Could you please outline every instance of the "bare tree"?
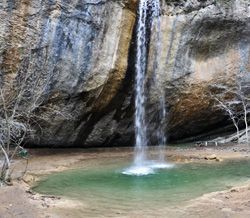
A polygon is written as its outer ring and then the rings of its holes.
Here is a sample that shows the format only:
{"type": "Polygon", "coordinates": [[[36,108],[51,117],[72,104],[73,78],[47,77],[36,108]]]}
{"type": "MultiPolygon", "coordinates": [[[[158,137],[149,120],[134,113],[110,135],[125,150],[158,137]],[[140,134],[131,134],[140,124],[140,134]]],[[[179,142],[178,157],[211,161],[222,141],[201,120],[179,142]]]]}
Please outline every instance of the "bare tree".
{"type": "Polygon", "coordinates": [[[237,140],[238,142],[242,141],[248,143],[249,145],[249,130],[248,123],[250,111],[250,100],[249,95],[250,85],[246,82],[244,81],[244,77],[242,74],[237,77],[235,85],[230,87],[229,89],[230,86],[217,85],[213,85],[213,88],[220,90],[219,93],[215,93],[211,92],[211,96],[215,101],[215,106],[225,111],[225,112],[229,117],[233,123],[235,128],[236,128],[236,133],[237,140]],[[240,135],[240,127],[244,124],[245,139],[243,140],[239,140],[242,135],[241,133],[240,135]]]}
{"type": "Polygon", "coordinates": [[[0,107],[1,105],[0,122],[0,148],[3,155],[2,167],[0,171],[0,182],[8,183],[11,179],[10,166],[12,162],[14,157],[16,156],[17,152],[24,151],[24,148],[21,147],[21,143],[22,143],[24,138],[27,133],[28,129],[28,125],[18,119],[18,117],[13,114],[13,110],[11,114],[9,110],[8,103],[9,103],[5,97],[7,97],[1,87],[0,90],[0,94],[1,102],[0,107]]]}
{"type": "Polygon", "coordinates": [[[233,124],[236,129],[236,132],[237,134],[236,135],[238,143],[240,139],[240,135],[239,122],[240,121],[239,117],[232,106],[231,102],[224,101],[223,103],[223,100],[215,96],[214,95],[214,99],[215,99],[217,103],[216,106],[225,111],[226,113],[230,118],[233,123],[233,124]]]}
{"type": "Polygon", "coordinates": [[[0,173],[0,184],[11,182],[11,172],[10,168],[14,158],[18,155],[24,156],[28,153],[22,146],[25,138],[32,135],[34,131],[33,124],[36,124],[36,128],[41,121],[48,121],[46,111],[48,111],[48,114],[55,113],[60,116],[62,116],[66,119],[71,119],[70,115],[56,110],[50,107],[46,107],[44,103],[48,97],[49,89],[49,85],[52,79],[52,73],[48,73],[45,69],[39,69],[40,66],[32,62],[32,54],[24,60],[26,65],[20,68],[13,84],[8,84],[2,80],[0,83],[0,156],[0,166],[1,164],[0,173]]]}

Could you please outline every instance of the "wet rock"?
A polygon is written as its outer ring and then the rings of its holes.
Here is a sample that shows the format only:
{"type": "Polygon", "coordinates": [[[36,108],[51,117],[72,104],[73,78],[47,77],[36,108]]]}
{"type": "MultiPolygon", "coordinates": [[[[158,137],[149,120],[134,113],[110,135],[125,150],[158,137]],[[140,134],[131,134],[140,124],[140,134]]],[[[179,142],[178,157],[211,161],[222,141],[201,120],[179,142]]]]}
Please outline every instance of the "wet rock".
{"type": "MultiPolygon", "coordinates": [[[[29,91],[25,93],[25,98],[20,105],[21,109],[30,108],[35,105],[40,105],[34,112],[32,125],[33,131],[32,137],[26,139],[30,144],[42,146],[115,146],[133,145],[134,137],[134,81],[135,47],[136,43],[134,30],[135,26],[137,1],[133,0],[71,1],[41,1],[29,0],[13,1],[0,2],[0,82],[3,88],[9,90],[9,97],[14,96],[24,79],[28,75],[25,85],[29,91]]],[[[225,113],[214,107],[214,102],[211,96],[211,87],[223,85],[229,88],[234,85],[236,76],[240,71],[249,72],[250,64],[248,56],[250,40],[250,33],[249,2],[242,0],[216,1],[212,0],[200,1],[196,0],[180,1],[162,1],[162,37],[159,73],[166,90],[166,99],[168,111],[167,130],[168,139],[174,141],[197,141],[212,137],[218,134],[234,131],[230,121],[225,113]]],[[[155,144],[154,133],[157,123],[157,110],[156,103],[159,91],[155,90],[149,97],[147,106],[148,110],[149,133],[152,137],[150,143],[155,144]]],[[[148,79],[152,74],[152,60],[148,62],[148,79]]],[[[153,32],[150,37],[155,37],[153,32]]]]}
{"type": "Polygon", "coordinates": [[[31,195],[35,195],[35,194],[32,190],[28,190],[25,192],[31,195]]]}
{"type": "Polygon", "coordinates": [[[164,38],[162,60],[166,64],[162,64],[161,78],[164,78],[167,89],[167,97],[169,105],[169,115],[168,130],[170,139],[174,140],[186,137],[186,141],[191,140],[198,140],[228,131],[234,131],[233,128],[224,129],[230,122],[223,112],[214,107],[214,102],[211,96],[211,87],[215,87],[223,85],[229,88],[235,84],[236,77],[240,70],[238,63],[244,63],[245,75],[249,70],[248,48],[250,41],[249,32],[248,28],[250,24],[249,14],[246,10],[250,6],[244,1],[236,0],[238,1],[191,1],[186,4],[191,6],[192,10],[186,10],[185,6],[178,6],[179,15],[168,16],[167,12],[171,10],[173,14],[177,10],[176,6],[171,5],[165,6],[166,13],[163,17],[162,31],[164,32],[164,38]]]}
{"type": "Polygon", "coordinates": [[[223,159],[218,157],[214,154],[207,156],[203,159],[208,160],[214,160],[218,162],[222,162],[223,160],[223,159]]]}
{"type": "Polygon", "coordinates": [[[233,188],[229,191],[232,192],[239,192],[240,190],[236,188],[233,188]]]}
{"type": "Polygon", "coordinates": [[[217,158],[218,157],[214,154],[213,154],[209,156],[206,156],[205,159],[207,160],[216,160],[217,158]]]}
{"type": "MultiPolygon", "coordinates": [[[[87,139],[91,132],[98,128],[100,135],[104,140],[119,133],[115,133],[116,125],[114,112],[123,105],[114,98],[124,98],[123,82],[126,76],[129,47],[131,42],[135,18],[136,0],[116,1],[69,1],[48,1],[23,0],[21,1],[7,1],[0,3],[0,61],[1,65],[0,74],[0,82],[4,85],[4,89],[9,90],[9,97],[13,96],[20,91],[17,87],[24,87],[20,84],[25,81],[24,89],[26,90],[19,110],[24,110],[38,104],[37,108],[32,115],[38,119],[32,123],[35,132],[29,140],[30,144],[45,145],[58,145],[62,146],[77,145],[88,145],[87,139]],[[110,126],[109,122],[99,127],[94,128],[98,122],[102,123],[102,116],[108,115],[113,114],[109,121],[113,120],[114,126],[110,126]],[[107,128],[112,130],[108,132],[102,131],[107,128]]],[[[96,138],[90,142],[99,145],[101,140],[96,138]]]]}

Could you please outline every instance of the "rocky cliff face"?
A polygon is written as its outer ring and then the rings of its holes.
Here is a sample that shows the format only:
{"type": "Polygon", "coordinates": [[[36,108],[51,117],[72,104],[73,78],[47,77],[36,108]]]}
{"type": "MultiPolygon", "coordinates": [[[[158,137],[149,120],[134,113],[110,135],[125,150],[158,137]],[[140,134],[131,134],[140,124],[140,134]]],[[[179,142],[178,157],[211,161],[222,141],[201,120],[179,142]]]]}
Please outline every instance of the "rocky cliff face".
{"type": "MultiPolygon", "coordinates": [[[[213,1],[215,0],[201,1],[166,1],[163,8],[162,25],[162,50],[160,69],[160,77],[165,80],[165,85],[170,109],[169,120],[169,136],[173,139],[177,139],[189,137],[194,140],[204,136],[216,133],[220,128],[228,124],[224,112],[216,110],[211,91],[211,87],[218,86],[225,86],[232,87],[236,82],[236,78],[239,73],[249,76],[250,68],[249,50],[250,36],[249,28],[250,24],[250,5],[248,1],[233,0],[223,1],[225,0],[213,1]]],[[[249,77],[245,81],[250,82],[249,77]]]]}
{"type": "MultiPolygon", "coordinates": [[[[36,106],[35,114],[38,119],[32,123],[32,127],[36,130],[29,140],[30,143],[39,145],[76,146],[91,146],[132,145],[134,139],[133,122],[134,106],[133,91],[135,48],[136,0],[31,0],[5,0],[0,3],[0,70],[1,88],[8,90],[10,94],[20,91],[20,87],[31,90],[20,103],[20,107],[27,108],[31,105],[36,106]]],[[[243,68],[248,74],[250,70],[249,50],[250,40],[250,5],[248,0],[192,0],[186,1],[162,0],[162,41],[159,72],[164,83],[169,110],[168,121],[168,134],[170,139],[175,140],[197,136],[227,124],[226,119],[222,112],[214,109],[212,101],[208,93],[211,84],[232,84],[237,73],[243,68]]],[[[150,103],[150,117],[154,126],[153,119],[157,111],[154,107],[154,97],[150,103]]]]}

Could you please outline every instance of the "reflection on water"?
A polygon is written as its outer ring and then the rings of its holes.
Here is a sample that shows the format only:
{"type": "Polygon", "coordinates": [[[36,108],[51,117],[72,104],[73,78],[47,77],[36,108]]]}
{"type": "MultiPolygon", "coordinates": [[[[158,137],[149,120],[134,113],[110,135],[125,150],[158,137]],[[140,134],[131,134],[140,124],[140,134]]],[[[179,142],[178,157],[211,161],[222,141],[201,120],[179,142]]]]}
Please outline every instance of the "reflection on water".
{"type": "Polygon", "coordinates": [[[137,214],[138,211],[143,211],[156,217],[163,210],[170,205],[176,205],[209,192],[222,190],[239,182],[247,181],[250,175],[249,160],[239,161],[230,161],[219,163],[215,163],[204,164],[199,163],[177,164],[173,168],[159,169],[153,174],[138,177],[138,176],[125,175],[120,172],[130,164],[117,158],[117,161],[112,160],[112,164],[105,163],[86,169],[80,169],[68,171],[51,175],[41,182],[33,190],[45,194],[61,195],[80,200],[84,203],[84,208],[81,208],[81,212],[86,216],[97,216],[103,214],[106,216],[114,216],[118,214],[137,214]]]}

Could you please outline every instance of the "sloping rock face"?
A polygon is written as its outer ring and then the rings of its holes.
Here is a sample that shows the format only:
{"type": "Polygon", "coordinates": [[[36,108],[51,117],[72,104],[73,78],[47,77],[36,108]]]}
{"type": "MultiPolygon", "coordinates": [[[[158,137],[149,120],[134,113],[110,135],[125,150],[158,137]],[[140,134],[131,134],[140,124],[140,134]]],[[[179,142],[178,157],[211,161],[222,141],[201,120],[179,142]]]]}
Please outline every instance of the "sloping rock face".
{"type": "Polygon", "coordinates": [[[192,140],[198,140],[200,133],[202,137],[211,134],[210,131],[214,133],[221,127],[227,126],[227,119],[222,112],[217,110],[214,106],[212,87],[221,86],[227,86],[229,88],[235,85],[236,79],[240,73],[244,75],[246,81],[250,84],[249,76],[250,68],[249,45],[250,47],[250,6],[249,1],[235,0],[222,0],[216,1],[212,0],[202,1],[195,0],[193,1],[166,1],[163,8],[162,25],[162,45],[163,49],[161,57],[162,62],[160,66],[161,78],[165,79],[165,86],[168,89],[166,98],[168,99],[170,109],[169,120],[169,135],[172,139],[189,138],[192,140]]]}
{"type": "MultiPolygon", "coordinates": [[[[0,2],[0,53],[2,86],[8,87],[23,86],[20,77],[29,77],[25,81],[25,89],[32,90],[30,95],[37,95],[40,110],[36,112],[39,119],[39,126],[33,126],[37,131],[29,143],[40,145],[93,145],[101,145],[108,135],[112,134],[117,124],[113,117],[115,109],[112,101],[120,91],[122,83],[126,76],[128,53],[133,31],[135,19],[135,2],[131,1],[87,0],[51,0],[42,1],[32,0],[9,0],[0,2]]],[[[25,101],[36,102],[37,99],[25,97],[25,101]]]]}
{"type": "MultiPolygon", "coordinates": [[[[52,145],[59,146],[132,146],[134,139],[133,119],[134,111],[134,91],[135,31],[137,0],[19,0],[5,0],[0,3],[0,73],[1,87],[11,93],[17,91],[17,87],[23,87],[30,90],[19,104],[25,110],[30,104],[38,106],[34,118],[39,117],[31,125],[34,130],[33,137],[29,138],[29,144],[44,146],[52,145]]],[[[211,84],[233,84],[235,76],[243,69],[248,73],[250,69],[249,51],[250,39],[250,5],[248,0],[190,0],[186,1],[162,0],[162,21],[161,26],[162,36],[159,72],[164,83],[169,110],[168,119],[168,135],[170,140],[175,140],[202,135],[209,131],[227,124],[227,120],[223,112],[214,109],[213,102],[207,93],[211,84]]],[[[153,127],[157,110],[154,106],[153,96],[149,104],[148,117],[153,127]]]]}

